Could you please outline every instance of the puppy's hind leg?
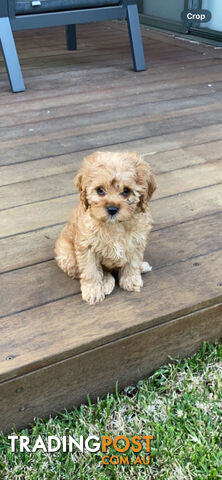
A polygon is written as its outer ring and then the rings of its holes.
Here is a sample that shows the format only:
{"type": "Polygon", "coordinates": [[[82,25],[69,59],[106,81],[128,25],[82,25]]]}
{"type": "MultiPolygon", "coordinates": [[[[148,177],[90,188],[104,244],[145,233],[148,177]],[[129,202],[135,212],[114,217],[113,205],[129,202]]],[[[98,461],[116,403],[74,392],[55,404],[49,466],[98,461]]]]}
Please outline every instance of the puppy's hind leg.
{"type": "Polygon", "coordinates": [[[55,258],[58,265],[69,277],[74,278],[78,277],[78,269],[74,250],[74,246],[71,240],[68,236],[65,230],[66,229],[63,229],[55,244],[55,258]]]}

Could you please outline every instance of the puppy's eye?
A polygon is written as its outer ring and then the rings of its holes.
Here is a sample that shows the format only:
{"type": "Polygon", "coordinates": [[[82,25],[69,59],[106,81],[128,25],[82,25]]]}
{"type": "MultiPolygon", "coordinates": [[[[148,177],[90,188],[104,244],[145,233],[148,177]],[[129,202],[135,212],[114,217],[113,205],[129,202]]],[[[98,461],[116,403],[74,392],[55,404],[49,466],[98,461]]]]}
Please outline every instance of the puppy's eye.
{"type": "Polygon", "coordinates": [[[130,193],[130,189],[128,187],[124,187],[124,189],[122,193],[123,196],[125,197],[129,196],[130,193]]]}
{"type": "Polygon", "coordinates": [[[102,187],[98,187],[96,190],[98,194],[98,195],[103,196],[105,195],[105,192],[103,188],[102,187]]]}

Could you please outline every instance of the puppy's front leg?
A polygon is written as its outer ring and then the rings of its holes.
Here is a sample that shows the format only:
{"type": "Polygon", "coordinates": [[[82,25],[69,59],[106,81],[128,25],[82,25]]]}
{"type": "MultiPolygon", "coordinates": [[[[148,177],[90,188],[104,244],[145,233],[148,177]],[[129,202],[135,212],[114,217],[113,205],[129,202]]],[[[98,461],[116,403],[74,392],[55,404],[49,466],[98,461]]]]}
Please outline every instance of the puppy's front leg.
{"type": "Polygon", "coordinates": [[[82,297],[88,304],[92,305],[96,303],[100,302],[104,300],[105,296],[103,285],[103,276],[104,278],[103,270],[98,257],[90,248],[77,251],[77,258],[78,266],[80,273],[80,283],[81,287],[82,297]]]}
{"type": "Polygon", "coordinates": [[[134,258],[129,261],[126,264],[120,271],[119,274],[119,284],[122,289],[129,291],[134,291],[139,292],[140,290],[143,286],[143,281],[141,275],[141,262],[142,264],[141,258],[134,258]]]}

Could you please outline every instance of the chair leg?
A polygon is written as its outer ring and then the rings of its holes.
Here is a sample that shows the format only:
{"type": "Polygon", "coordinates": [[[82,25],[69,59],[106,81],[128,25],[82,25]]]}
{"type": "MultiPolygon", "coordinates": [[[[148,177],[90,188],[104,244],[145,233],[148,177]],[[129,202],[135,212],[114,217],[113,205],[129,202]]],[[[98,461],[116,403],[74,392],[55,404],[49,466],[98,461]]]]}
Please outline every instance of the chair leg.
{"type": "Polygon", "coordinates": [[[134,67],[135,71],[141,71],[146,70],[146,64],[145,62],[143,46],[141,34],[139,19],[137,4],[133,3],[127,5],[127,18],[129,34],[133,59],[134,67]]]}
{"type": "Polygon", "coordinates": [[[74,25],[67,25],[66,28],[66,35],[67,49],[70,50],[76,50],[77,48],[77,42],[76,29],[76,25],[72,24],[74,25]]]}
{"type": "Polygon", "coordinates": [[[25,89],[23,78],[20,66],[15,44],[13,35],[8,17],[0,18],[0,42],[2,47],[3,55],[12,91],[15,93],[24,91],[25,89]]]}

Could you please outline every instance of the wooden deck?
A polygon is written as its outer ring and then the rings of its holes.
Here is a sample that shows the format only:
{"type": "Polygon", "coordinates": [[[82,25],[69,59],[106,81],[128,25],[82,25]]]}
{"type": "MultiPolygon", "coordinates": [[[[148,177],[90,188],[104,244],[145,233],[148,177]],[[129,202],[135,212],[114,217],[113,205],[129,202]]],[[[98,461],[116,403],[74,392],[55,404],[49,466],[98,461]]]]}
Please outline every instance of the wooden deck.
{"type": "Polygon", "coordinates": [[[148,375],[171,356],[185,356],[197,350],[205,339],[213,341],[221,336],[222,313],[222,50],[189,43],[143,29],[143,35],[148,68],[144,73],[133,73],[126,25],[114,23],[83,25],[78,28],[78,52],[66,52],[63,28],[16,33],[16,39],[27,89],[25,93],[11,95],[3,61],[1,61],[0,95],[1,221],[0,255],[1,271],[0,372],[0,430],[9,431],[13,424],[24,426],[36,416],[47,415],[86,401],[87,393],[94,400],[98,395],[114,390],[117,380],[120,388],[148,375]],[[155,223],[146,257],[153,266],[153,272],[144,276],[144,288],[140,294],[124,292],[118,288],[101,304],[91,307],[82,302],[78,282],[68,278],[58,269],[53,258],[54,241],[77,199],[72,182],[83,156],[96,149],[132,149],[142,153],[156,171],[158,188],[150,207],[155,223]]]}

